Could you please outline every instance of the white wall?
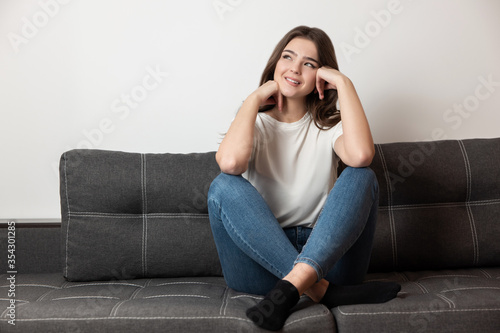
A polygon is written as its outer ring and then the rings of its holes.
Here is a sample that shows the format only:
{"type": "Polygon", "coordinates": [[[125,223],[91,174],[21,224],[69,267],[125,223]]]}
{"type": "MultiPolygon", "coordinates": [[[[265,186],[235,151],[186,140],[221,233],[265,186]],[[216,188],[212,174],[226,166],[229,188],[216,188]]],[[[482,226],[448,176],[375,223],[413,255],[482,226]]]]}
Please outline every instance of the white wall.
{"type": "Polygon", "coordinates": [[[0,0],[0,108],[1,112],[0,219],[59,218],[59,195],[56,168],[60,156],[65,150],[82,147],[141,152],[187,152],[216,150],[220,133],[225,131],[243,99],[257,87],[261,72],[275,44],[291,28],[302,24],[320,27],[330,35],[336,47],[341,70],[355,83],[369,119],[376,143],[448,138],[498,137],[500,94],[500,2],[496,0],[356,0],[352,1],[330,0],[303,1],[227,0],[170,1],[156,0],[0,0]]]}

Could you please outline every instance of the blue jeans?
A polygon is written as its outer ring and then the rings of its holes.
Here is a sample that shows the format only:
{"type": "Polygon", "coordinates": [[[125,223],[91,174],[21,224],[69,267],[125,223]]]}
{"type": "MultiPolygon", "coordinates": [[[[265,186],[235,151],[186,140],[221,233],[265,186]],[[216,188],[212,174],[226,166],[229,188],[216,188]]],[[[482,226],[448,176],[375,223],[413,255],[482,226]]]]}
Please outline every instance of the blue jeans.
{"type": "Polygon", "coordinates": [[[378,208],[378,185],[374,172],[368,168],[355,168],[347,167],[341,174],[330,192],[313,229],[300,227],[282,229],[269,207],[258,191],[243,177],[230,175],[222,173],[213,180],[208,195],[208,207],[211,227],[227,285],[234,290],[248,293],[264,295],[275,286],[276,282],[288,274],[296,263],[307,263],[316,270],[318,281],[324,278],[330,282],[340,285],[362,283],[369,265],[378,208]]]}

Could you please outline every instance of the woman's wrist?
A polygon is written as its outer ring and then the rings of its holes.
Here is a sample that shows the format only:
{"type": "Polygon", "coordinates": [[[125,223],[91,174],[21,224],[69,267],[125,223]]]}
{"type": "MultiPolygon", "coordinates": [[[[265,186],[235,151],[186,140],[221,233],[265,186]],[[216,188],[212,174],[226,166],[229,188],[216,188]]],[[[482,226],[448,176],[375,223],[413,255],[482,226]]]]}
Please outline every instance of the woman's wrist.
{"type": "Polygon", "coordinates": [[[353,88],[354,86],[352,82],[347,76],[343,75],[341,75],[337,80],[336,82],[337,90],[339,90],[347,88],[353,88]]]}

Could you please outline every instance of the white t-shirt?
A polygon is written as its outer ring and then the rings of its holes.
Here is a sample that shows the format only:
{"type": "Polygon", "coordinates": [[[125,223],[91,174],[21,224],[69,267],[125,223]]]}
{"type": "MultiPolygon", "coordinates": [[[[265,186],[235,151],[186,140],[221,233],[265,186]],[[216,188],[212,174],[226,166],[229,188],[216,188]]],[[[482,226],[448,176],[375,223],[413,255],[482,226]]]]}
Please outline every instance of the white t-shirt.
{"type": "Polygon", "coordinates": [[[278,221],[282,227],[303,226],[312,227],[316,221],[329,192],[337,178],[337,168],[339,160],[333,149],[335,142],[343,132],[341,122],[328,130],[321,130],[317,128],[309,112],[299,121],[292,123],[281,122],[264,113],[260,112],[257,116],[255,125],[253,150],[248,169],[243,175],[259,192],[268,204],[278,221]]]}

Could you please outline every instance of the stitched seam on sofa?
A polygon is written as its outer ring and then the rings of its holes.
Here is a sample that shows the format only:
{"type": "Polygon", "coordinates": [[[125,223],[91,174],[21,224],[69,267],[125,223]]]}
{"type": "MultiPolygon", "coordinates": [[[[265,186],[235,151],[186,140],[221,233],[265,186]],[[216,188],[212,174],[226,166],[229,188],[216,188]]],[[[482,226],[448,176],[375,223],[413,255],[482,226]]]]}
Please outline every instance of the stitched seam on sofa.
{"type": "Polygon", "coordinates": [[[190,284],[207,285],[212,285],[219,286],[223,287],[221,285],[213,284],[215,283],[199,282],[166,282],[168,283],[163,283],[155,285],[156,286],[173,285],[186,284],[190,284]]]}
{"type": "Polygon", "coordinates": [[[461,288],[442,290],[441,293],[446,292],[451,292],[469,290],[500,290],[500,287],[463,287],[465,288],[461,288]]]}
{"type": "Polygon", "coordinates": [[[156,295],[143,297],[143,299],[159,298],[168,297],[188,297],[201,298],[210,299],[210,297],[209,296],[201,295],[195,295],[179,294],[175,294],[169,295],[164,294],[160,295],[156,295]]]}
{"type": "Polygon", "coordinates": [[[119,307],[124,303],[129,301],[131,299],[126,299],[128,300],[123,300],[115,304],[115,305],[111,310],[109,316],[110,317],[115,317],[119,307]]]}
{"type": "Polygon", "coordinates": [[[451,300],[445,296],[440,294],[436,294],[436,296],[440,298],[446,302],[450,308],[451,309],[455,309],[456,307],[453,301],[451,300]]]}
{"type": "Polygon", "coordinates": [[[229,292],[226,297],[225,304],[224,308],[223,315],[226,316],[226,312],[229,302],[229,298],[230,300],[229,296],[228,298],[229,292]]]}
{"type": "Polygon", "coordinates": [[[142,201],[142,218],[143,222],[142,239],[142,270],[143,276],[146,276],[147,268],[146,256],[147,246],[147,209],[146,186],[146,157],[144,154],[140,154],[141,160],[141,179],[142,201]]]}
{"type": "Polygon", "coordinates": [[[64,282],[62,286],[61,287],[56,289],[52,289],[46,292],[39,297],[36,301],[37,302],[41,301],[46,296],[52,292],[56,290],[62,289],[66,287],[65,286],[69,283],[68,282],[64,282]]]}
{"type": "Polygon", "coordinates": [[[396,272],[396,276],[397,275],[401,277],[403,281],[410,281],[410,280],[406,275],[404,272],[396,272]]]}
{"type": "Polygon", "coordinates": [[[253,323],[251,320],[237,317],[217,316],[211,316],[189,317],[164,317],[157,316],[153,317],[81,317],[73,318],[75,317],[67,318],[43,318],[21,319],[16,318],[16,322],[21,322],[50,321],[65,321],[88,320],[150,320],[156,320],[160,319],[165,320],[203,320],[207,319],[211,320],[215,319],[232,320],[236,320],[245,322],[249,323],[253,323]]]}
{"type": "Polygon", "coordinates": [[[63,300],[72,299],[119,299],[121,298],[110,296],[98,296],[100,295],[94,296],[90,296],[73,296],[63,297],[51,299],[51,301],[63,300]]]}
{"type": "Polygon", "coordinates": [[[129,283],[111,282],[104,282],[100,283],[87,283],[81,284],[69,285],[64,287],[65,289],[77,287],[88,286],[99,286],[112,285],[116,285],[131,286],[139,288],[143,288],[143,286],[141,285],[129,283]]]}
{"type": "Polygon", "coordinates": [[[150,281],[151,280],[148,280],[145,285],[143,288],[143,286],[139,286],[139,288],[134,291],[130,296],[129,299],[121,301],[116,304],[113,307],[110,312],[109,317],[112,317],[116,316],[118,310],[121,305],[133,299],[134,299],[138,292],[144,288],[150,281]]]}
{"type": "MultiPolygon", "coordinates": [[[[121,218],[140,218],[145,214],[134,214],[112,213],[86,212],[72,212],[70,216],[81,217],[98,217],[121,218]]],[[[149,214],[146,214],[149,219],[154,218],[197,218],[204,219],[208,218],[208,214],[200,214],[178,213],[153,213],[149,214]]]]}
{"type": "Polygon", "coordinates": [[[397,266],[397,250],[396,235],[394,221],[394,214],[392,208],[392,191],[391,182],[384,154],[381,146],[382,145],[378,144],[376,145],[380,155],[385,176],[387,185],[388,204],[389,216],[389,221],[391,233],[391,237],[393,257],[393,267],[396,268],[397,266]]]}
{"type": "Polygon", "coordinates": [[[463,275],[455,274],[451,274],[449,275],[436,275],[423,277],[418,279],[418,281],[427,279],[438,278],[443,278],[456,277],[473,278],[479,278],[479,276],[475,275],[463,275]]]}
{"type": "Polygon", "coordinates": [[[413,281],[411,282],[418,286],[419,288],[422,292],[424,294],[428,294],[429,292],[426,287],[421,284],[421,283],[413,281]]]}
{"type": "Polygon", "coordinates": [[[390,208],[386,206],[383,207],[379,206],[379,211],[388,211],[389,209],[396,210],[418,209],[435,208],[446,208],[461,207],[465,207],[467,204],[471,206],[480,206],[493,205],[500,204],[500,199],[492,199],[488,200],[469,201],[468,203],[464,202],[441,203],[419,204],[395,205],[391,206],[390,208]]]}
{"type": "MultiPolygon", "coordinates": [[[[16,299],[15,302],[28,303],[31,301],[24,300],[20,300],[16,299]]],[[[9,301],[9,302],[13,299],[9,298],[0,298],[0,300],[5,301],[9,301]]]]}
{"type": "MultiPolygon", "coordinates": [[[[25,304],[29,304],[30,302],[31,301],[20,300],[16,299],[15,301],[16,305],[16,309],[17,308],[25,304]],[[17,304],[19,302],[22,304],[17,304]]],[[[3,318],[10,318],[8,317],[7,316],[10,309],[7,306],[6,308],[0,315],[0,319],[3,318]]],[[[0,298],[0,300],[5,300],[10,302],[12,300],[10,299],[6,299],[0,298]]],[[[16,319],[17,321],[17,318],[16,319]]]]}
{"type": "MultiPolygon", "coordinates": [[[[43,287],[57,289],[61,289],[61,287],[49,285],[35,284],[16,284],[16,287],[43,287]]],[[[8,287],[6,286],[0,286],[1,287],[8,287]]]]}
{"type": "Polygon", "coordinates": [[[230,288],[226,287],[223,294],[223,297],[221,305],[219,312],[220,315],[224,314],[223,313],[223,309],[226,302],[227,297],[229,290],[229,289],[230,288]]]}
{"type": "Polygon", "coordinates": [[[472,178],[470,168],[470,164],[468,156],[464,145],[462,140],[457,140],[463,156],[465,166],[467,183],[466,206],[467,212],[469,219],[471,229],[473,248],[474,254],[473,261],[473,265],[477,265],[479,262],[479,252],[477,234],[475,223],[471,208],[469,202],[470,204],[472,185],[472,178]]]}
{"type": "Polygon", "coordinates": [[[236,296],[232,296],[231,299],[246,298],[250,298],[258,300],[260,300],[264,299],[264,296],[260,296],[246,295],[238,295],[236,296]]]}
{"type": "Polygon", "coordinates": [[[341,307],[338,307],[338,311],[343,315],[348,316],[353,316],[366,315],[370,316],[385,315],[389,314],[394,315],[422,314],[429,313],[436,313],[471,312],[477,312],[496,311],[500,311],[500,308],[473,309],[451,309],[431,310],[409,311],[404,311],[398,312],[392,311],[376,312],[378,313],[370,312],[348,313],[342,311],[341,307]]]}
{"type": "Polygon", "coordinates": [[[491,279],[492,277],[490,274],[483,269],[479,269],[480,272],[487,278],[491,279]]]}
{"type": "Polygon", "coordinates": [[[67,206],[67,210],[68,218],[66,226],[66,231],[65,258],[65,271],[64,275],[68,277],[68,255],[69,233],[69,229],[71,217],[70,205],[69,202],[68,187],[67,166],[67,157],[65,152],[64,154],[64,175],[65,187],[67,206]]]}
{"type": "Polygon", "coordinates": [[[285,327],[293,324],[297,322],[299,322],[310,319],[322,317],[329,317],[331,316],[330,313],[324,313],[326,314],[319,315],[315,315],[302,318],[298,319],[295,320],[285,324],[285,327]]]}

